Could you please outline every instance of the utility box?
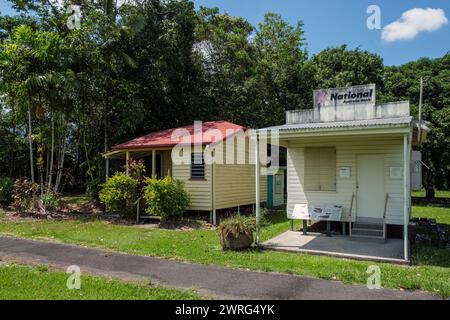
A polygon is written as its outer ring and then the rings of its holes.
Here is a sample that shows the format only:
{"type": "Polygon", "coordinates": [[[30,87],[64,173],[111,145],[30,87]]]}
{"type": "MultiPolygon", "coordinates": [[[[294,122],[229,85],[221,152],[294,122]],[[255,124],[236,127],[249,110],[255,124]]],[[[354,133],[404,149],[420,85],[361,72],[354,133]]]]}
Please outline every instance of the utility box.
{"type": "Polygon", "coordinates": [[[418,191],[422,189],[423,188],[422,183],[422,155],[420,151],[412,151],[411,160],[411,190],[414,191],[418,191]]]}

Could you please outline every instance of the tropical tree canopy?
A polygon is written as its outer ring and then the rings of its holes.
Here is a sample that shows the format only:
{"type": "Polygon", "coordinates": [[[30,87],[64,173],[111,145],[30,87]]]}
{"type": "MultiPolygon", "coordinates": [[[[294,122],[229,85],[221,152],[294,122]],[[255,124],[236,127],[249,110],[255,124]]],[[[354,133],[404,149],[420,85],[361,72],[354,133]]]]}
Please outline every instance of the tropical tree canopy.
{"type": "Polygon", "coordinates": [[[433,60],[425,58],[401,66],[385,67],[381,56],[359,49],[350,49],[345,45],[326,49],[314,55],[309,55],[302,20],[292,26],[276,13],[267,13],[259,24],[253,25],[243,18],[220,12],[217,8],[196,7],[189,0],[135,0],[123,1],[101,0],[75,0],[82,13],[79,28],[69,27],[68,20],[73,18],[69,2],[42,0],[8,0],[19,13],[13,16],[0,15],[0,176],[15,178],[26,176],[40,184],[43,190],[54,192],[96,190],[106,177],[102,154],[113,145],[153,131],[189,124],[196,120],[226,120],[254,128],[283,124],[286,110],[311,108],[312,89],[371,83],[377,84],[379,101],[411,100],[413,112],[417,113],[420,77],[424,79],[424,118],[433,124],[429,142],[421,147],[427,167],[425,183],[430,188],[450,188],[450,55],[433,60]]]}

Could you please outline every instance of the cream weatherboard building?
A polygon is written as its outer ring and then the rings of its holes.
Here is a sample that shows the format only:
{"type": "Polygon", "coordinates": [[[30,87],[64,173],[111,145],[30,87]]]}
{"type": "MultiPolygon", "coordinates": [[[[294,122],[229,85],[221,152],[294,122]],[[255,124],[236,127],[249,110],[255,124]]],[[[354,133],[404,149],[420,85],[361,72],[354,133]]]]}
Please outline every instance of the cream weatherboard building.
{"type": "Polygon", "coordinates": [[[287,112],[287,124],[258,130],[259,139],[275,134],[279,136],[280,145],[287,148],[287,216],[292,219],[339,221],[349,228],[349,235],[353,238],[383,240],[387,237],[387,226],[393,225],[401,226],[403,230],[404,246],[404,259],[409,260],[408,235],[408,226],[411,216],[410,178],[412,145],[418,143],[418,136],[425,140],[427,129],[422,123],[421,129],[411,116],[409,102],[399,102],[384,104],[375,104],[375,85],[352,87],[314,91],[314,108],[309,110],[287,112]],[[418,135],[419,128],[423,134],[418,135]]]}
{"type": "MultiPolygon", "coordinates": [[[[246,128],[226,121],[216,121],[197,124],[155,132],[112,147],[112,150],[104,154],[107,162],[107,174],[109,174],[109,159],[121,159],[127,162],[131,159],[145,159],[148,166],[149,175],[163,178],[168,175],[177,180],[183,181],[191,197],[191,203],[190,210],[201,211],[207,211],[211,213],[211,221],[216,224],[216,210],[255,204],[255,179],[254,150],[246,128]]],[[[261,202],[265,202],[267,197],[267,179],[260,179],[260,188],[262,192],[261,202]]]]}

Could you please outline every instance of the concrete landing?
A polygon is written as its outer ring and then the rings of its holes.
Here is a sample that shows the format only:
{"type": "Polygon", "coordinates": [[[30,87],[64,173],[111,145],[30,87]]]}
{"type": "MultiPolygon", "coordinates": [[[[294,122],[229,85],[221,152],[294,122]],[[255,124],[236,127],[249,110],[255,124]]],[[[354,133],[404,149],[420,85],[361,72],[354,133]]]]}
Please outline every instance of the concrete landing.
{"type": "Polygon", "coordinates": [[[351,239],[347,236],[335,235],[327,238],[325,234],[311,233],[304,235],[300,232],[288,231],[278,236],[263,243],[263,247],[267,249],[283,251],[296,252],[339,257],[353,259],[397,263],[406,264],[410,262],[403,260],[403,240],[399,239],[387,239],[385,243],[380,243],[357,239],[351,239]]]}

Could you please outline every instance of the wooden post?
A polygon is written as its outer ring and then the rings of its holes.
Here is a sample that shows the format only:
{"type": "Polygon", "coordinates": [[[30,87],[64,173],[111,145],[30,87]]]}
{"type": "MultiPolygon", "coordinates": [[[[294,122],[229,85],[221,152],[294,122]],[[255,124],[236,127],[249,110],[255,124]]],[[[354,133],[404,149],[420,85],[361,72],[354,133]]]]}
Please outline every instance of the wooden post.
{"type": "Polygon", "coordinates": [[[331,237],[331,221],[326,221],[326,235],[327,237],[331,237]]]}
{"type": "Polygon", "coordinates": [[[126,175],[129,175],[129,164],[130,156],[130,152],[127,151],[126,154],[126,175]]]}
{"type": "Polygon", "coordinates": [[[110,158],[106,157],[105,162],[105,180],[106,182],[109,178],[109,159],[110,158]]]}
{"type": "Polygon", "coordinates": [[[140,199],[138,199],[136,203],[136,224],[139,225],[140,221],[140,199]]]}
{"type": "Polygon", "coordinates": [[[404,162],[403,174],[404,190],[404,228],[403,232],[404,242],[404,260],[409,262],[409,241],[408,236],[409,214],[409,198],[408,194],[409,190],[408,181],[409,181],[408,177],[409,173],[409,146],[408,135],[405,135],[403,140],[404,154],[403,158],[404,162]]]}
{"type": "Polygon", "coordinates": [[[303,235],[307,235],[307,220],[303,220],[303,224],[302,231],[303,235]]]}
{"type": "Polygon", "coordinates": [[[349,236],[351,239],[352,235],[352,216],[353,204],[355,196],[355,193],[352,193],[351,204],[350,203],[349,216],[349,236]]]}
{"type": "Polygon", "coordinates": [[[156,174],[156,150],[152,150],[152,167],[151,176],[153,179],[156,174]]]}
{"type": "Polygon", "coordinates": [[[259,143],[258,134],[256,131],[255,142],[255,183],[256,197],[255,201],[256,215],[256,245],[259,246],[260,244],[260,172],[259,151],[259,143]]]}

